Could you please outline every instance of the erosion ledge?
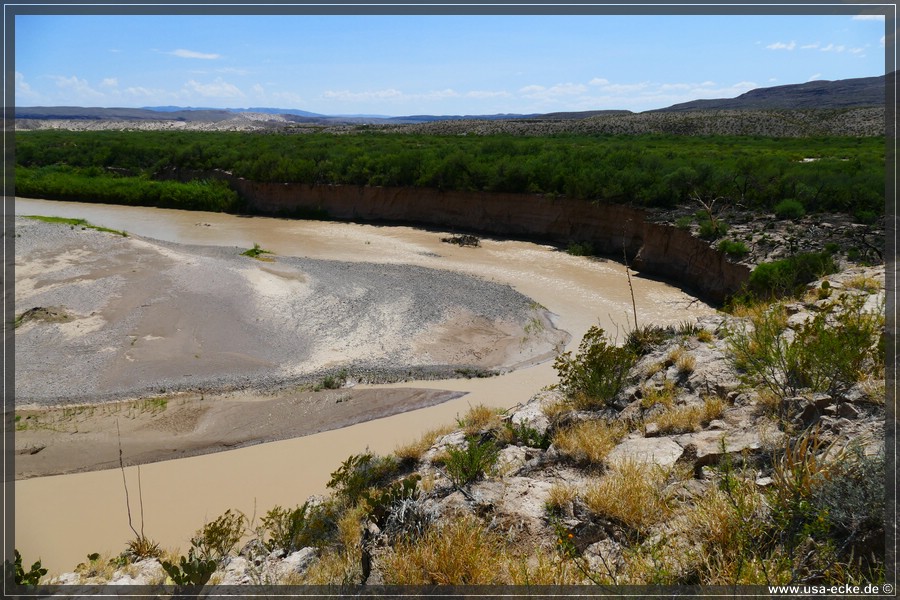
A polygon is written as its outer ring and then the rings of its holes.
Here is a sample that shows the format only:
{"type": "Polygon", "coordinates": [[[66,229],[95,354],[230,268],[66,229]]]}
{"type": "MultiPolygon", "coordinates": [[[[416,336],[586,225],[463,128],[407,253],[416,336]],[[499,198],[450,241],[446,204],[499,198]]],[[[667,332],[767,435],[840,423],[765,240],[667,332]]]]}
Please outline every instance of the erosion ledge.
{"type": "Polygon", "coordinates": [[[720,302],[739,289],[749,276],[750,270],[746,265],[730,262],[724,255],[682,229],[647,221],[648,211],[619,204],[599,204],[578,200],[534,194],[441,191],[437,189],[269,183],[229,177],[233,186],[246,200],[251,210],[269,214],[297,214],[306,211],[324,211],[330,218],[369,221],[386,221],[461,229],[480,233],[536,239],[555,243],[590,242],[598,252],[615,256],[626,252],[633,268],[678,282],[711,302],[720,302]]]}

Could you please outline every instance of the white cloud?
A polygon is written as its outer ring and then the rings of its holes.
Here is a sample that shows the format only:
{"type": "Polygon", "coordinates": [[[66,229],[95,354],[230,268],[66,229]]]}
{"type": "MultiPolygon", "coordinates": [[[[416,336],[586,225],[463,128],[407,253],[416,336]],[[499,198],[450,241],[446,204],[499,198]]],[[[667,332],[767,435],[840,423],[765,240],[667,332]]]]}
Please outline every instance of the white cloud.
{"type": "Polygon", "coordinates": [[[217,78],[214,82],[205,84],[200,83],[192,79],[186,83],[183,90],[183,95],[190,95],[197,94],[203,97],[210,98],[237,98],[244,97],[244,93],[237,87],[219,78],[217,78]]]}
{"type": "Polygon", "coordinates": [[[880,45],[883,49],[885,46],[885,36],[883,35],[880,39],[880,45]]]}
{"type": "Polygon", "coordinates": [[[126,94],[136,97],[144,97],[146,98],[162,96],[166,94],[163,90],[146,88],[139,86],[133,86],[125,89],[126,94]]]}
{"type": "Polygon", "coordinates": [[[817,49],[820,45],[819,41],[814,43],[801,46],[801,49],[817,49]]]}
{"type": "Polygon", "coordinates": [[[820,73],[816,73],[808,78],[807,82],[815,81],[820,79],[822,78],[822,74],[820,73]]]}
{"type": "Polygon", "coordinates": [[[470,91],[465,93],[465,97],[469,98],[480,99],[486,99],[504,97],[508,97],[511,95],[505,91],[488,91],[476,90],[474,91],[470,91]]]}
{"type": "Polygon", "coordinates": [[[605,85],[610,84],[608,80],[604,78],[594,78],[588,83],[591,85],[605,85]]]}
{"type": "Polygon", "coordinates": [[[786,50],[790,51],[795,49],[796,45],[796,41],[792,41],[788,43],[779,42],[773,43],[766,46],[767,49],[776,50],[786,50]]]}
{"type": "Polygon", "coordinates": [[[118,86],[118,82],[117,78],[106,78],[102,80],[101,85],[103,87],[114,88],[118,86]]]}
{"type": "Polygon", "coordinates": [[[852,17],[853,20],[870,21],[877,21],[884,22],[886,16],[882,15],[856,15],[852,17]]]}
{"type": "Polygon", "coordinates": [[[213,60],[221,58],[221,55],[212,53],[205,53],[182,49],[176,49],[176,50],[166,53],[171,55],[183,58],[187,58],[209,60],[213,60]]]}
{"type": "Polygon", "coordinates": [[[104,98],[103,94],[91,88],[87,81],[76,76],[69,77],[55,76],[51,78],[55,80],[58,87],[65,90],[70,94],[73,94],[72,98],[80,100],[104,98]]]}
{"type": "Polygon", "coordinates": [[[27,99],[31,101],[40,98],[40,94],[34,91],[30,84],[26,82],[24,74],[18,71],[15,71],[15,95],[17,99],[17,105],[19,98],[23,99],[27,99]]]}
{"type": "Polygon", "coordinates": [[[380,90],[371,90],[359,92],[354,92],[347,90],[329,90],[323,93],[322,97],[329,100],[344,102],[381,102],[388,101],[394,104],[419,101],[436,101],[465,96],[476,98],[487,98],[496,93],[475,91],[468,94],[463,94],[452,89],[435,90],[419,93],[408,93],[392,88],[380,90]]]}
{"type": "Polygon", "coordinates": [[[577,96],[582,95],[587,91],[587,87],[583,84],[567,83],[562,83],[547,87],[536,85],[532,85],[521,88],[519,93],[528,98],[538,100],[554,100],[563,97],[577,96]]]}

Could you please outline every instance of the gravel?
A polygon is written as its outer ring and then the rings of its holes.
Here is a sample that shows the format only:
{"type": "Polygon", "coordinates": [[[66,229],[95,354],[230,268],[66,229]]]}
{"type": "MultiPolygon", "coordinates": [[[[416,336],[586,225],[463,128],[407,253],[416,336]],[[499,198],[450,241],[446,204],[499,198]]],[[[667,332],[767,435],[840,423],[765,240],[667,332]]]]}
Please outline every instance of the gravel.
{"type": "Polygon", "coordinates": [[[16,217],[16,315],[37,306],[62,308],[75,319],[66,323],[29,321],[16,329],[16,404],[50,404],[100,401],[182,391],[225,391],[249,388],[265,392],[316,381],[338,372],[352,380],[374,382],[480,375],[490,370],[468,364],[437,364],[414,343],[455,313],[526,325],[541,309],[509,286],[453,272],[409,265],[356,263],[279,256],[274,263],[241,256],[242,248],[181,245],[133,236],[127,237],[16,217]]]}

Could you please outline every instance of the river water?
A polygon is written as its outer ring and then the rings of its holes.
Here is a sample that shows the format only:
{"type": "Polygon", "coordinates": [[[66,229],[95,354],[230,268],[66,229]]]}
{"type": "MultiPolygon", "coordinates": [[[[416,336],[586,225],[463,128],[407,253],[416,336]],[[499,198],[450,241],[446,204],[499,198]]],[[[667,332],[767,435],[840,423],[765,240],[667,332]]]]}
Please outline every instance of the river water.
{"type": "MultiPolygon", "coordinates": [[[[276,254],[373,263],[402,263],[461,272],[510,285],[554,313],[554,324],[573,335],[568,349],[574,349],[589,326],[597,324],[621,340],[633,325],[632,299],[622,263],[571,256],[548,246],[522,241],[483,239],[481,248],[463,248],[439,241],[448,234],[407,227],[239,216],[152,208],[16,199],[15,214],[86,218],[90,223],[152,238],[179,243],[250,247],[256,243],[276,254]]],[[[324,494],[329,476],[347,456],[367,450],[385,455],[401,444],[417,440],[424,431],[449,423],[477,404],[507,408],[524,401],[557,379],[551,361],[488,379],[461,379],[393,384],[399,386],[465,391],[466,395],[450,402],[310,436],[126,469],[133,527],[167,548],[187,549],[193,532],[231,507],[258,518],[275,505],[294,507],[313,494],[324,494]]],[[[134,536],[129,524],[121,469],[28,479],[15,484],[15,544],[29,565],[39,557],[52,575],[71,570],[91,552],[118,554],[134,536]]],[[[712,313],[713,309],[672,285],[631,274],[639,323],[675,324],[712,313]]]]}

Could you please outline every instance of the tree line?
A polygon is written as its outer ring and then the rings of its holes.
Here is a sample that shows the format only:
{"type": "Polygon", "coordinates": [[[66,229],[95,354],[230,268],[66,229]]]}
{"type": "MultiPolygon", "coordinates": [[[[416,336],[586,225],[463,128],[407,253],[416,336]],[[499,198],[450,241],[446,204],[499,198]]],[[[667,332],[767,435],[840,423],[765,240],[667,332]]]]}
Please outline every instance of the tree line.
{"type": "Polygon", "coordinates": [[[833,211],[851,214],[883,215],[885,151],[884,138],[766,138],[762,137],[646,135],[628,136],[563,134],[551,136],[443,136],[361,131],[342,135],[323,132],[301,134],[228,132],[29,131],[16,133],[16,194],[77,199],[97,197],[97,201],[238,211],[241,201],[220,181],[160,181],[163,174],[174,169],[224,170],[255,181],[378,186],[409,186],[465,191],[531,193],[668,208],[690,202],[692,197],[721,198],[751,210],[771,211],[787,198],[801,204],[806,212],[833,211]]]}

